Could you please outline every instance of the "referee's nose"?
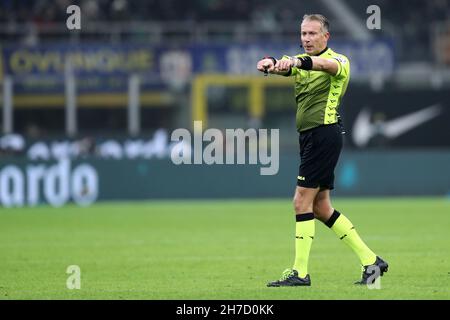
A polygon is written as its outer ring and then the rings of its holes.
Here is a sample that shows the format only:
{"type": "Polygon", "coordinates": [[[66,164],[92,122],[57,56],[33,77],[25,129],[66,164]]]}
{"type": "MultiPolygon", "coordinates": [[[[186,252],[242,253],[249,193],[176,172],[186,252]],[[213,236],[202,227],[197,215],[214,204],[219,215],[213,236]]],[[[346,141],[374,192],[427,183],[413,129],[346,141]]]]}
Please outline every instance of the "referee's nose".
{"type": "Polygon", "coordinates": [[[304,35],[304,37],[302,34],[301,40],[304,45],[307,44],[309,44],[311,42],[309,37],[308,35],[304,35]]]}
{"type": "Polygon", "coordinates": [[[309,45],[310,45],[311,41],[310,43],[310,40],[308,40],[302,39],[302,46],[305,47],[309,45]]]}

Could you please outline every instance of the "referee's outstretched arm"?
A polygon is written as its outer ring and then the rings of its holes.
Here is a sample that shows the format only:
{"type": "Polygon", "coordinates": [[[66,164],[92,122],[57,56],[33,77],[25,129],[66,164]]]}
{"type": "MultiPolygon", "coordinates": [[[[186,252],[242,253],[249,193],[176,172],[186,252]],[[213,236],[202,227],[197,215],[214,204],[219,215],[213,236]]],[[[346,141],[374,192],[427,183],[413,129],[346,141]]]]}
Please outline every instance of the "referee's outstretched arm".
{"type": "Polygon", "coordinates": [[[278,60],[272,57],[262,58],[257,64],[257,69],[262,72],[267,72],[272,74],[285,75],[289,73],[293,67],[301,69],[318,71],[322,71],[328,73],[333,76],[337,74],[339,69],[338,62],[332,59],[323,58],[321,57],[307,56],[299,58],[292,57],[285,59],[278,60]]]}

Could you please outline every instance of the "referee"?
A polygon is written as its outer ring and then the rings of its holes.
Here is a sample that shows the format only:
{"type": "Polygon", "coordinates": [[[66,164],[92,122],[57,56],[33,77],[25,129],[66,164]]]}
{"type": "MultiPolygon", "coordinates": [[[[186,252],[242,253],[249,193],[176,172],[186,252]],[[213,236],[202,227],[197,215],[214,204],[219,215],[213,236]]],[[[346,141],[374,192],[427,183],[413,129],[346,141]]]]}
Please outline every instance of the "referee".
{"type": "Polygon", "coordinates": [[[315,234],[315,218],[321,221],[335,232],[337,236],[355,252],[362,265],[362,277],[356,284],[372,284],[381,275],[388,270],[388,264],[378,256],[362,241],[351,222],[341,213],[331,206],[330,192],[334,187],[334,171],[343,145],[342,130],[339,120],[339,105],[346,91],[350,76],[350,64],[348,58],[335,52],[326,45],[330,36],[328,19],[320,14],[304,15],[301,25],[301,40],[305,53],[294,57],[284,56],[279,61],[273,57],[265,57],[257,63],[257,69],[261,72],[295,77],[295,98],[297,103],[296,124],[299,133],[300,155],[301,159],[293,203],[296,216],[295,259],[293,267],[285,270],[279,280],[268,283],[268,287],[293,286],[311,286],[311,280],[308,271],[308,262],[311,245],[315,234]]]}

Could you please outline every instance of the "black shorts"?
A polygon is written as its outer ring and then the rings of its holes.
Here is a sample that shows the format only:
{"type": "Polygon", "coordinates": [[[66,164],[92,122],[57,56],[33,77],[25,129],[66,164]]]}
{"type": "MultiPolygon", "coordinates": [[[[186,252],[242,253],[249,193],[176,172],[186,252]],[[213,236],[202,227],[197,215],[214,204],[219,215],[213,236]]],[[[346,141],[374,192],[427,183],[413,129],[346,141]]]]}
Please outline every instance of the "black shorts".
{"type": "Polygon", "coordinates": [[[320,190],[330,189],[331,191],[334,187],[334,171],[339,158],[343,143],[342,128],[339,124],[333,124],[331,125],[325,125],[301,132],[299,136],[300,152],[300,159],[299,174],[297,178],[297,185],[302,187],[313,188],[320,187],[320,190]]]}

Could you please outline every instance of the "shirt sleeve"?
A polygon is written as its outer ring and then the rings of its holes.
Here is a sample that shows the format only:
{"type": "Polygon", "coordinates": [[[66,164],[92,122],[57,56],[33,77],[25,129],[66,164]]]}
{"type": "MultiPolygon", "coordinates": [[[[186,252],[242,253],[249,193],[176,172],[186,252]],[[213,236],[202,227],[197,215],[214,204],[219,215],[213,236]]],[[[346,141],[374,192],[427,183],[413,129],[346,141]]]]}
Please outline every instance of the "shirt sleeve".
{"type": "Polygon", "coordinates": [[[339,56],[334,56],[331,58],[332,60],[337,62],[338,66],[338,70],[335,76],[334,77],[343,79],[349,77],[349,75],[350,67],[348,58],[345,57],[341,55],[339,56]]]}

